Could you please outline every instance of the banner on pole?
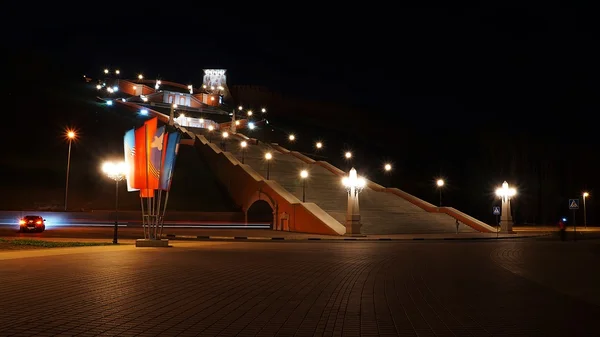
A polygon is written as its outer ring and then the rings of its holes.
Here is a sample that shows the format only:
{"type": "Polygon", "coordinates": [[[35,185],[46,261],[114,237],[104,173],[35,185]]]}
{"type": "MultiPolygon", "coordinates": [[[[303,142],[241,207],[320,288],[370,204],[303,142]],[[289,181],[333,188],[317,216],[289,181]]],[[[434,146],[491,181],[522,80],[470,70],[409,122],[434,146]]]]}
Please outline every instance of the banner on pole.
{"type": "Polygon", "coordinates": [[[180,134],[177,132],[168,133],[168,137],[165,137],[165,143],[163,146],[163,161],[161,166],[160,179],[160,184],[159,188],[165,191],[169,191],[171,186],[176,157],[178,152],[180,139],[180,134]]]}
{"type": "Polygon", "coordinates": [[[126,132],[124,138],[124,162],[126,163],[128,170],[126,175],[127,187],[127,191],[136,191],[139,189],[132,187],[134,186],[135,168],[136,168],[135,161],[135,129],[131,129],[126,132]]]}

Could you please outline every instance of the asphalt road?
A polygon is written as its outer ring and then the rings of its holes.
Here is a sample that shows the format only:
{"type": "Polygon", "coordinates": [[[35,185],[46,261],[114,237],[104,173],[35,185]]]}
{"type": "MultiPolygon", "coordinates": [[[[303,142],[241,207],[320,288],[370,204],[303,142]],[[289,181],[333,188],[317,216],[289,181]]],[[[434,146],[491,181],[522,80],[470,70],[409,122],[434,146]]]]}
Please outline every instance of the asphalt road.
{"type": "Polygon", "coordinates": [[[57,249],[0,253],[1,336],[67,335],[160,336],[522,336],[591,336],[597,334],[597,318],[600,314],[600,274],[596,267],[600,252],[596,241],[573,242],[506,240],[502,241],[444,242],[314,242],[310,241],[256,242],[191,242],[173,241],[171,248],[136,248],[131,245],[57,249]]]}

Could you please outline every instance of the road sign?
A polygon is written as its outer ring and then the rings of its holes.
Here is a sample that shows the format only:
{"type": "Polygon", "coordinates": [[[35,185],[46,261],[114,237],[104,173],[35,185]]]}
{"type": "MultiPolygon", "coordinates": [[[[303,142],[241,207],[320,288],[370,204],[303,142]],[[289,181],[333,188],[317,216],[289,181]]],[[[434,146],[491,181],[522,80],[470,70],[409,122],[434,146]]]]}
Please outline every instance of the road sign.
{"type": "Polygon", "coordinates": [[[501,214],[500,207],[498,206],[494,206],[493,209],[493,215],[499,215],[501,214]]]}
{"type": "Polygon", "coordinates": [[[579,209],[579,199],[569,199],[569,209],[570,209],[574,210],[579,209]]]}

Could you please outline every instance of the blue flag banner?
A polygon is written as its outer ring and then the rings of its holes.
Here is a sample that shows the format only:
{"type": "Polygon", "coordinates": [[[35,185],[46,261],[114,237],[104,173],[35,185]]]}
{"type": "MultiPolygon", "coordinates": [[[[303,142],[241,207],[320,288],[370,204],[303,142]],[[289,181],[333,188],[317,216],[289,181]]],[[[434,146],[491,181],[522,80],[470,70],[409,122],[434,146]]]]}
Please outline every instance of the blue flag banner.
{"type": "Polygon", "coordinates": [[[136,166],[135,161],[135,129],[131,129],[126,132],[124,138],[124,161],[127,165],[128,169],[126,177],[127,185],[127,190],[131,192],[132,191],[138,191],[138,189],[132,187],[134,176],[135,178],[135,170],[136,166]]]}
{"type": "Polygon", "coordinates": [[[168,133],[168,136],[164,138],[165,142],[163,146],[164,151],[163,154],[163,162],[161,167],[159,188],[165,191],[169,191],[171,186],[173,172],[174,170],[175,162],[179,147],[180,135],[177,131],[172,133],[168,133]]]}

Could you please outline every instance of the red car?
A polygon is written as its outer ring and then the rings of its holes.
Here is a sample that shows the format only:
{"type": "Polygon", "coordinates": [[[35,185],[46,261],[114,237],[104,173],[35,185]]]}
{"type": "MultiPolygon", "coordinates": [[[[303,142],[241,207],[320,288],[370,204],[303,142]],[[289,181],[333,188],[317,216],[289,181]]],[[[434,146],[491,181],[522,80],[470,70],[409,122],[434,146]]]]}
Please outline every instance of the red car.
{"type": "Polygon", "coordinates": [[[20,232],[34,231],[39,232],[43,232],[45,229],[45,219],[44,219],[40,216],[30,215],[28,215],[24,217],[19,221],[20,228],[20,232]]]}

